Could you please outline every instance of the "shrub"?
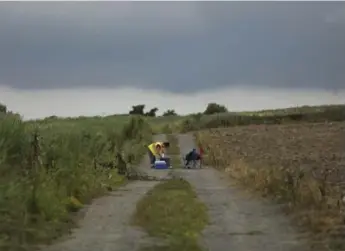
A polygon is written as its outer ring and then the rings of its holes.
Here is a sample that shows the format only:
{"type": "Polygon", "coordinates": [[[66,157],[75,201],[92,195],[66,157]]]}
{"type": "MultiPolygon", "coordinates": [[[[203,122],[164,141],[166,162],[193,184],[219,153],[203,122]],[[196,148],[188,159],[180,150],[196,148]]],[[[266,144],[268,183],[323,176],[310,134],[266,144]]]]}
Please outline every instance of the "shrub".
{"type": "Polygon", "coordinates": [[[7,113],[7,108],[4,104],[0,103],[0,113],[7,113]]]}
{"type": "Polygon", "coordinates": [[[205,109],[204,114],[208,115],[218,113],[223,113],[228,111],[226,107],[222,105],[220,105],[216,103],[209,103],[207,106],[206,111],[205,109]]]}
{"type": "Polygon", "coordinates": [[[23,122],[19,117],[7,116],[0,121],[0,223],[0,244],[1,250],[22,250],[26,246],[38,242],[50,240],[73,223],[70,213],[77,210],[96,196],[100,195],[124,182],[126,177],[117,174],[120,166],[126,169],[128,165],[138,162],[145,149],[143,145],[151,140],[151,133],[149,125],[141,118],[134,117],[122,126],[116,126],[111,119],[85,119],[79,122],[73,119],[49,121],[23,122]]]}
{"type": "Polygon", "coordinates": [[[155,108],[150,109],[150,111],[146,113],[145,112],[145,116],[154,117],[156,117],[156,113],[158,110],[159,109],[155,107],[155,108]]]}
{"type": "Polygon", "coordinates": [[[176,116],[177,115],[175,111],[176,110],[168,110],[164,112],[163,115],[164,116],[176,116]]]}
{"type": "Polygon", "coordinates": [[[129,114],[134,115],[144,115],[144,113],[145,105],[141,104],[139,105],[132,106],[132,110],[129,113],[129,114]]]}

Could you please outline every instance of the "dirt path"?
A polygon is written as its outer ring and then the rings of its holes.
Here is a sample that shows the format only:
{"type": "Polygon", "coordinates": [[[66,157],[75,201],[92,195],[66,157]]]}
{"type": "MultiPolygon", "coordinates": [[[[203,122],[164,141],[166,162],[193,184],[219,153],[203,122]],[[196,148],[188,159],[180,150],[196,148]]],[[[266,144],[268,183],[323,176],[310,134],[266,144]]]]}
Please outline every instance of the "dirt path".
{"type": "MultiPolygon", "coordinates": [[[[309,250],[298,240],[298,236],[285,217],[272,205],[249,197],[234,186],[229,186],[229,182],[221,178],[221,174],[213,169],[209,168],[200,170],[173,170],[174,173],[183,177],[191,183],[202,201],[208,206],[211,223],[203,233],[202,244],[210,251],[222,251],[226,250],[239,251],[305,251],[309,250]]],[[[68,238],[64,238],[52,245],[43,249],[45,251],[134,251],[138,251],[152,241],[142,230],[128,225],[139,199],[159,182],[157,181],[134,181],[107,196],[97,199],[85,209],[86,213],[79,225],[68,238]]],[[[138,169],[152,176],[163,178],[169,175],[170,170],[153,170],[149,168],[148,159],[146,155],[144,160],[138,169]]],[[[181,152],[185,153],[194,146],[192,135],[178,135],[181,152]]],[[[161,141],[165,140],[165,135],[159,135],[154,138],[161,141]]]]}
{"type": "MultiPolygon", "coordinates": [[[[221,178],[221,173],[212,168],[194,170],[179,170],[179,174],[193,185],[201,200],[208,206],[211,223],[203,232],[202,243],[209,251],[222,251],[226,250],[239,251],[307,251],[308,249],[306,243],[300,239],[296,231],[291,226],[287,218],[280,212],[278,208],[265,201],[251,197],[234,185],[229,184],[229,181],[221,178]]],[[[192,135],[178,135],[181,153],[187,153],[194,145],[194,141],[192,135]]]]}
{"type": "MultiPolygon", "coordinates": [[[[56,243],[43,249],[46,251],[136,251],[143,245],[148,243],[149,239],[143,231],[129,225],[130,218],[133,213],[140,198],[158,183],[157,181],[134,181],[104,197],[94,200],[92,204],[87,207],[85,215],[79,224],[79,227],[73,230],[72,234],[68,238],[64,238],[56,243]]],[[[144,160],[138,169],[156,177],[165,177],[169,174],[167,170],[151,170],[149,167],[149,162],[146,155],[144,160]]],[[[165,141],[165,135],[157,135],[154,140],[161,141],[165,141]]]]}

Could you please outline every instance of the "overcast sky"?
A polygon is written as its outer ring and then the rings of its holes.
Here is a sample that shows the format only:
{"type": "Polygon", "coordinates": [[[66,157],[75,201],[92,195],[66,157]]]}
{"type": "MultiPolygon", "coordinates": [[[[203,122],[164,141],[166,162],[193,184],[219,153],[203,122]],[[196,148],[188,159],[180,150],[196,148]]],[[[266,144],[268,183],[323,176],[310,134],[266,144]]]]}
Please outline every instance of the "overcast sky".
{"type": "Polygon", "coordinates": [[[183,113],[202,109],[210,101],[221,100],[231,110],[259,109],[304,104],[345,103],[345,2],[54,2],[0,2],[0,102],[6,103],[10,109],[20,112],[27,118],[55,115],[66,116],[108,114],[127,111],[130,105],[140,102],[156,105],[162,109],[174,108],[183,113]]]}

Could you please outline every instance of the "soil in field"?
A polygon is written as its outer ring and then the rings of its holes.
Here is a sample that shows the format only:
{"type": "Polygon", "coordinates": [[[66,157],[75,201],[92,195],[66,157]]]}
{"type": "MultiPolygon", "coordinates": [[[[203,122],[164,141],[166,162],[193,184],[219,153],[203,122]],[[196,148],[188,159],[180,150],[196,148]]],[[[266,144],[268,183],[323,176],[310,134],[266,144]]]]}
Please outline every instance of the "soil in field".
{"type": "Polygon", "coordinates": [[[209,146],[219,148],[220,155],[215,157],[223,164],[229,163],[234,160],[243,159],[252,167],[261,168],[272,166],[279,168],[299,167],[303,170],[313,171],[316,177],[320,177],[326,169],[330,173],[329,180],[335,182],[343,182],[345,179],[345,122],[333,123],[302,124],[292,125],[257,125],[218,129],[213,129],[202,134],[209,146]]]}

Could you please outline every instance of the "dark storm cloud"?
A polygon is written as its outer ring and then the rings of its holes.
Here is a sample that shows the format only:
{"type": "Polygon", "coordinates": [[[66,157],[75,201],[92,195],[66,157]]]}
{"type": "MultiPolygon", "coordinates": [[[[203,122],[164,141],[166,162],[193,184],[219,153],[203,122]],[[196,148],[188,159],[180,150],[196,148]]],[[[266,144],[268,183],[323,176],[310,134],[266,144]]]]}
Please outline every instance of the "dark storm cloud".
{"type": "Polygon", "coordinates": [[[247,85],[247,86],[319,88],[335,90],[345,87],[345,3],[339,2],[149,2],[63,2],[56,3],[42,2],[30,3],[20,2],[0,2],[0,83],[21,89],[46,89],[89,86],[108,87],[131,86],[181,92],[228,86],[247,85]]]}

